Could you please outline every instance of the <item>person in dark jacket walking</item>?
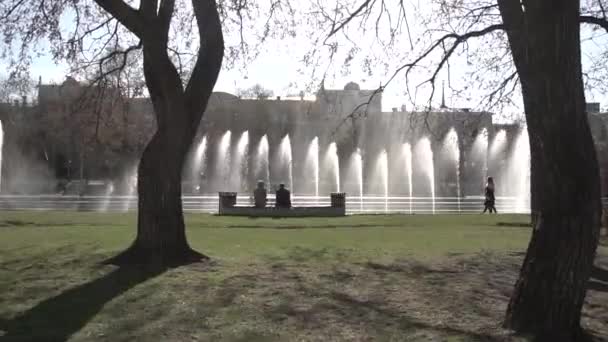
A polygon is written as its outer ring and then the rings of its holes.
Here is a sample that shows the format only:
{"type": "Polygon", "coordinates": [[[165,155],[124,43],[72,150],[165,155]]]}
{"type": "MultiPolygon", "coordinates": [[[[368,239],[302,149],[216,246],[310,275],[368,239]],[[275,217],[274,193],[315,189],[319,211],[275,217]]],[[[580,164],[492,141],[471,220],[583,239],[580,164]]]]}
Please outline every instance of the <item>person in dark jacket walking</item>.
{"type": "Polygon", "coordinates": [[[488,177],[485,189],[485,195],[484,208],[483,213],[485,213],[488,209],[490,214],[493,213],[491,212],[497,213],[495,206],[495,187],[494,182],[492,177],[488,177]]]}

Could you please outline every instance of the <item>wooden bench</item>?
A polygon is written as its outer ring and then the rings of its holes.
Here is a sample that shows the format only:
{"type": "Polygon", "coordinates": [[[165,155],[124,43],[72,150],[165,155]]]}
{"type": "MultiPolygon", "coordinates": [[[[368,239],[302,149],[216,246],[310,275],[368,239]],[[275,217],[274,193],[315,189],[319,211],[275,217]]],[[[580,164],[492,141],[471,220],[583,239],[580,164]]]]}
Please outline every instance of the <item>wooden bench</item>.
{"type": "Polygon", "coordinates": [[[236,202],[237,194],[234,192],[219,192],[219,206],[218,215],[223,216],[237,216],[260,217],[332,217],[345,216],[345,193],[333,193],[330,195],[331,201],[331,206],[325,206],[296,207],[288,208],[278,208],[272,207],[258,208],[250,206],[239,206],[236,202]]]}

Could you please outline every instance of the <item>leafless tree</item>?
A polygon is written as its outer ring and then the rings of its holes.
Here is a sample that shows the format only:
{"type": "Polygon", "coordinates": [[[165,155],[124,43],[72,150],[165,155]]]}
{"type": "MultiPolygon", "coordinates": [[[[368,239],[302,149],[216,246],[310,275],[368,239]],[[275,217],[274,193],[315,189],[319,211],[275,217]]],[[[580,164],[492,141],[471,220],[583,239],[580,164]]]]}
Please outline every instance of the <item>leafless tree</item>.
{"type": "Polygon", "coordinates": [[[181,198],[181,176],[185,158],[190,148],[225,57],[228,65],[233,67],[242,60],[245,66],[249,59],[255,57],[258,45],[275,32],[269,28],[282,15],[289,16],[291,10],[287,1],[279,2],[271,1],[269,6],[262,6],[252,1],[212,0],[148,0],[144,1],[122,0],[63,0],[59,1],[37,0],[31,1],[7,0],[0,3],[0,33],[2,37],[3,59],[8,62],[11,74],[17,77],[28,74],[33,58],[41,52],[37,49],[41,42],[47,42],[50,53],[55,60],[68,62],[75,73],[95,75],[92,84],[116,73],[119,83],[132,80],[121,73],[127,70],[133,54],[140,54],[143,58],[134,60],[142,67],[147,92],[153,105],[156,121],[156,129],[143,152],[138,168],[138,221],[137,236],[131,247],[110,261],[114,263],[157,263],[171,265],[207,258],[191,249],[186,240],[181,198]],[[224,35],[235,37],[230,45],[224,43],[224,35]],[[268,21],[260,23],[258,19],[266,17],[268,21]]]}
{"type": "Polygon", "coordinates": [[[580,318],[586,290],[598,242],[601,209],[598,164],[585,110],[585,87],[600,79],[608,49],[600,48],[598,62],[587,66],[583,73],[581,53],[581,37],[588,29],[606,31],[608,23],[605,13],[606,1],[528,0],[440,0],[425,4],[425,9],[413,8],[404,1],[361,0],[333,8],[318,2],[319,24],[327,34],[324,41],[328,47],[325,54],[331,56],[360,47],[353,39],[351,47],[339,46],[338,41],[348,40],[353,31],[372,32],[389,53],[402,53],[402,61],[387,78],[384,87],[399,79],[404,81],[409,93],[415,95],[422,86],[428,89],[427,108],[431,108],[437,82],[443,72],[451,77],[450,63],[458,59],[472,68],[465,75],[468,80],[460,90],[464,97],[466,93],[483,92],[479,107],[496,108],[506,104],[517,104],[520,92],[530,140],[532,175],[532,204],[534,227],[527,253],[506,314],[505,325],[521,333],[529,333],[544,341],[572,341],[581,338],[580,318]],[[423,29],[400,32],[400,27],[413,12],[423,29]],[[394,45],[404,35],[412,44],[394,45]]]}
{"type": "Polygon", "coordinates": [[[264,88],[261,84],[256,84],[246,89],[240,89],[237,91],[237,95],[241,97],[257,99],[268,99],[268,98],[273,96],[273,91],[269,89],[264,88]]]}
{"type": "Polygon", "coordinates": [[[10,103],[16,100],[22,102],[25,96],[26,101],[30,102],[34,101],[35,82],[28,77],[12,78],[9,75],[8,77],[0,78],[0,103],[10,103]]]}

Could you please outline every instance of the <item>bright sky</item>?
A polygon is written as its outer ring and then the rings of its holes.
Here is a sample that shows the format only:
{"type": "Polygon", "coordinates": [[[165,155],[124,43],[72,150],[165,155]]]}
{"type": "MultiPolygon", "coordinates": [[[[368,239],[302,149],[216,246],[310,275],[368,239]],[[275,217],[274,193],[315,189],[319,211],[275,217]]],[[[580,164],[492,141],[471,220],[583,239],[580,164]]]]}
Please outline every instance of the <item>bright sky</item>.
{"type": "MultiPolygon", "coordinates": [[[[273,90],[276,95],[285,96],[298,94],[300,89],[308,80],[297,71],[304,66],[299,60],[306,51],[309,45],[296,42],[265,44],[265,49],[253,63],[248,65],[244,73],[241,69],[223,70],[214,90],[235,93],[239,89],[246,88],[258,83],[265,87],[273,90]],[[298,86],[293,86],[294,81],[298,86]]],[[[351,81],[357,82],[364,89],[374,89],[387,80],[387,75],[398,65],[393,62],[386,71],[376,71],[371,76],[366,74],[359,65],[354,64],[345,75],[340,68],[340,63],[328,72],[329,77],[325,83],[325,88],[342,89],[345,84],[351,81]]],[[[41,75],[43,83],[61,83],[68,73],[68,67],[64,65],[56,65],[49,56],[44,56],[35,60],[32,66],[31,75],[36,81],[41,75]]],[[[383,110],[388,111],[393,107],[399,107],[404,104],[411,110],[411,104],[405,96],[406,85],[402,78],[398,78],[386,89],[383,95],[383,110]]],[[[451,64],[451,83],[458,88],[467,82],[465,71],[468,67],[462,58],[455,58],[451,64]]],[[[475,107],[479,102],[456,96],[446,86],[446,105],[457,108],[475,107]]],[[[583,42],[583,63],[590,63],[589,56],[603,48],[601,43],[608,43],[605,34],[600,42],[583,42]]],[[[606,97],[598,92],[587,92],[587,102],[601,102],[602,106],[608,105],[606,97]]],[[[417,94],[416,104],[422,106],[426,104],[428,93],[417,94]]],[[[434,105],[438,106],[441,96],[441,90],[437,89],[434,98],[434,105]]],[[[440,87],[441,81],[447,79],[447,73],[443,71],[436,86],[440,87]]],[[[383,65],[374,65],[372,69],[383,70],[383,65]]],[[[410,26],[416,26],[415,18],[410,18],[410,26]]],[[[401,40],[401,47],[407,50],[408,44],[401,40]]],[[[414,36],[420,34],[415,28],[411,30],[414,36]]],[[[589,32],[583,31],[583,38],[589,32]]],[[[512,111],[521,112],[517,107],[512,111]]]]}

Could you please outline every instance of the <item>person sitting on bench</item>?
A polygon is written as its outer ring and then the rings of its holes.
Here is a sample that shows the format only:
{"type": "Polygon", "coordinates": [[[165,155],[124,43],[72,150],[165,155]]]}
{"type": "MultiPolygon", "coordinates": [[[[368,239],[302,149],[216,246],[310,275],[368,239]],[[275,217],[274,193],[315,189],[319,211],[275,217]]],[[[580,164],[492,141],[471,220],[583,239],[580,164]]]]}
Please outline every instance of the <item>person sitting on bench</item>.
{"type": "Polygon", "coordinates": [[[257,187],[254,191],[254,204],[256,208],[262,208],[266,207],[267,201],[267,192],[264,186],[264,182],[260,181],[257,183],[257,187]]]}
{"type": "Polygon", "coordinates": [[[291,208],[291,206],[290,191],[286,189],[284,184],[280,184],[279,188],[276,192],[275,197],[275,207],[278,208],[291,208]]]}

